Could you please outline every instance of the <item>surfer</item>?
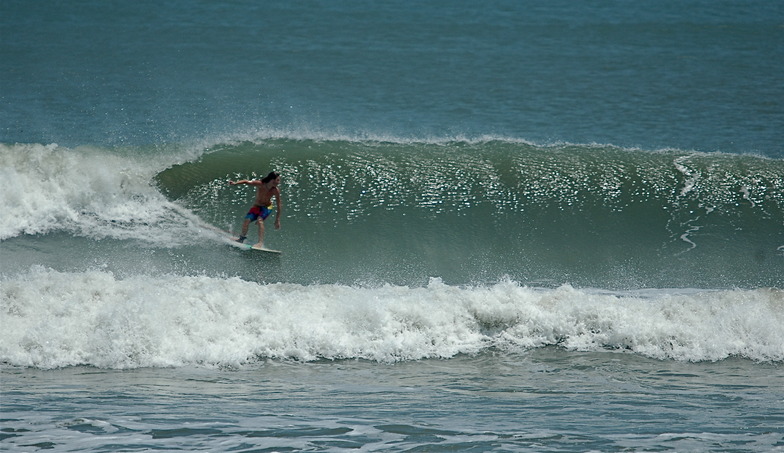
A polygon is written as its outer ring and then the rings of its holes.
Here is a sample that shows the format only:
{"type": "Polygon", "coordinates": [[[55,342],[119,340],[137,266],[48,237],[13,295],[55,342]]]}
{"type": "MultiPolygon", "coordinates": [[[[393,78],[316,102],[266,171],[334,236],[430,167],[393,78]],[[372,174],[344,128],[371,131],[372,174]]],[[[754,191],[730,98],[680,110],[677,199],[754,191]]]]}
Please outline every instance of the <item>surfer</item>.
{"type": "Polygon", "coordinates": [[[241,243],[246,239],[250,223],[254,221],[258,224],[259,230],[258,246],[263,248],[264,230],[264,222],[271,213],[273,206],[272,198],[275,198],[276,208],[276,213],[274,225],[275,229],[280,229],[280,219],[282,211],[281,193],[278,187],[281,179],[279,173],[271,172],[262,179],[229,181],[229,185],[249,185],[257,187],[256,196],[254,203],[245,217],[240,236],[237,241],[241,243]]]}

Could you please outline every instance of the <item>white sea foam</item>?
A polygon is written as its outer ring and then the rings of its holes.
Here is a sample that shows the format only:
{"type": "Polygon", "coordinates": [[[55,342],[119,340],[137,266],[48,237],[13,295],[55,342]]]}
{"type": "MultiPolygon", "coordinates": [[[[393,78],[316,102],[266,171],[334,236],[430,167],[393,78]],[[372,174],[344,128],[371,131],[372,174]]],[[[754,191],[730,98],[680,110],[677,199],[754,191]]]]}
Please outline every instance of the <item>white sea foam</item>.
{"type": "Polygon", "coordinates": [[[694,170],[686,166],[684,162],[688,160],[689,156],[679,156],[673,163],[676,169],[683,175],[684,179],[683,186],[680,191],[680,197],[685,197],[688,193],[693,191],[698,183],[699,182],[700,174],[694,170]]]}
{"type": "Polygon", "coordinates": [[[108,368],[126,368],[195,365],[236,366],[266,358],[303,360],[357,358],[386,362],[449,357],[492,349],[515,352],[552,345],[575,351],[622,350],[657,358],[691,361],[720,360],[734,355],[760,361],[784,361],[784,292],[773,289],[712,291],[656,291],[646,294],[623,294],[581,290],[566,286],[553,290],[534,289],[507,282],[478,287],[452,287],[434,279],[427,287],[261,284],[230,278],[166,276],[138,276],[122,280],[106,272],[64,273],[37,267],[24,274],[0,279],[0,361],[17,366],[52,368],[83,364],[108,368]]]}
{"type": "Polygon", "coordinates": [[[182,230],[183,222],[177,206],[167,200],[151,185],[152,177],[164,164],[140,158],[131,159],[107,151],[88,148],[70,149],[56,145],[24,144],[10,145],[0,144],[0,181],[4,187],[0,194],[0,241],[23,234],[44,234],[57,231],[93,238],[140,239],[160,244],[175,244],[182,238],[193,234],[182,230]]]}

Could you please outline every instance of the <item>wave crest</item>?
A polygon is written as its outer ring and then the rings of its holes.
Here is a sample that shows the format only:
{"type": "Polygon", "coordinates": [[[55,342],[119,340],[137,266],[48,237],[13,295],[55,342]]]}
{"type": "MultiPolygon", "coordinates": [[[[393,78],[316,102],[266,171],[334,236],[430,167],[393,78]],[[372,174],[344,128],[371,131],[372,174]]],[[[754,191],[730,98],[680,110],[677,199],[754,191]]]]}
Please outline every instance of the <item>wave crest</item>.
{"type": "Polygon", "coordinates": [[[0,241],[20,235],[38,235],[61,231],[90,238],[141,239],[161,244],[174,243],[184,232],[176,225],[181,224],[172,212],[179,208],[164,197],[151,183],[152,177],[160,168],[139,156],[129,158],[105,149],[83,147],[72,149],[56,145],[26,144],[6,145],[0,143],[0,179],[12,189],[1,191],[0,204],[4,214],[0,219],[0,241]]]}

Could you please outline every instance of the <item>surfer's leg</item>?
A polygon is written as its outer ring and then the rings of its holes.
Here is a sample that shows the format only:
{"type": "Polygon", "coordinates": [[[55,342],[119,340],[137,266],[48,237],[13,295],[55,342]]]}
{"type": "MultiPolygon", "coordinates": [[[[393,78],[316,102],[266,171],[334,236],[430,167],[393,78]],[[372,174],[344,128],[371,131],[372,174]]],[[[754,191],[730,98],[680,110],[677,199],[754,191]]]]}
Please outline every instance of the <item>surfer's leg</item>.
{"type": "Polygon", "coordinates": [[[259,229],[259,233],[258,246],[262,247],[263,246],[264,234],[265,232],[264,221],[261,217],[257,221],[257,222],[259,229]]]}
{"type": "Polygon", "coordinates": [[[243,223],[240,235],[240,237],[243,241],[247,235],[249,227],[251,220],[247,218],[246,218],[243,223]]]}

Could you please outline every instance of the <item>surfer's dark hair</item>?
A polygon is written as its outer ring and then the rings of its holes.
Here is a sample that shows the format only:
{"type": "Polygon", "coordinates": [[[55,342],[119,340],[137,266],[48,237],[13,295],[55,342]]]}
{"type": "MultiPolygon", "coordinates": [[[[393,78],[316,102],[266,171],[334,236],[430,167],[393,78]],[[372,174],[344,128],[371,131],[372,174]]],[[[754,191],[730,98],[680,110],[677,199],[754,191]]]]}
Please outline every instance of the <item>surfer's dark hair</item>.
{"type": "Polygon", "coordinates": [[[278,178],[280,175],[279,173],[272,171],[274,172],[270,172],[266,177],[265,176],[262,180],[263,183],[267,183],[273,180],[278,178]]]}

